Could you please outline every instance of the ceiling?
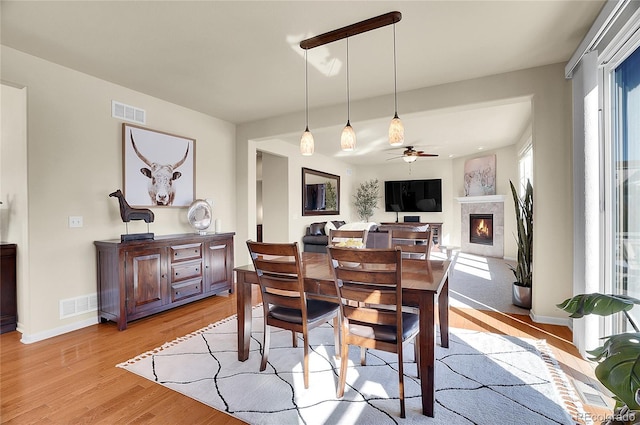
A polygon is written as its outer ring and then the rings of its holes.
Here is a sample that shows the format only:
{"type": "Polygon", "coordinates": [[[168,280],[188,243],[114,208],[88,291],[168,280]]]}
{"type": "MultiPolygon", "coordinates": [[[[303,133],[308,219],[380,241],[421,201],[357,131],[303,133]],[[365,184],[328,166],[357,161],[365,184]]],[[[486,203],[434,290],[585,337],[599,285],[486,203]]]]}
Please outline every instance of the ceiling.
{"type": "MultiPolygon", "coordinates": [[[[399,113],[406,127],[406,143],[445,158],[513,144],[526,128],[531,113],[528,101],[438,113],[402,115],[402,92],[424,87],[568,61],[602,7],[605,1],[480,1],[158,1],[1,1],[0,34],[2,44],[117,84],[237,124],[304,110],[304,52],[299,46],[300,40],[394,10],[402,12],[402,19],[396,26],[399,113]]],[[[393,93],[393,34],[390,26],[349,38],[350,93],[352,101],[393,93]]],[[[346,109],[345,41],[340,41],[309,50],[309,105],[311,109],[332,105],[346,109]]],[[[338,147],[342,122],[331,128],[313,129],[318,152],[354,163],[383,162],[403,149],[390,152],[385,139],[390,118],[366,123],[366,129],[353,123],[358,137],[358,148],[347,156],[338,147]]],[[[300,134],[281,137],[285,140],[298,145],[300,134]]]]}

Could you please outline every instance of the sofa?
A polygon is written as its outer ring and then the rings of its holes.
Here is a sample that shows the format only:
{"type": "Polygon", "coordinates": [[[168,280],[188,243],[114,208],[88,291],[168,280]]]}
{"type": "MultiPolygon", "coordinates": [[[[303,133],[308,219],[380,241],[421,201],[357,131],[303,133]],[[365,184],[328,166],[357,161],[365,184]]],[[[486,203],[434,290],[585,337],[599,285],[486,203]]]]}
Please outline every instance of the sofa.
{"type": "MultiPolygon", "coordinates": [[[[328,245],[327,222],[319,222],[310,224],[306,229],[306,232],[302,239],[304,252],[315,252],[326,253],[326,246],[328,245]]],[[[337,229],[338,228],[345,224],[345,222],[336,220],[337,221],[330,221],[331,225],[337,229]]]]}
{"type": "Polygon", "coordinates": [[[305,235],[302,240],[304,252],[315,252],[326,253],[326,247],[328,244],[328,238],[329,229],[334,228],[338,228],[348,230],[356,230],[367,229],[369,233],[368,232],[366,248],[386,248],[389,244],[389,237],[387,232],[379,232],[376,223],[349,223],[347,224],[343,221],[329,221],[325,222],[312,223],[307,227],[305,235]]]}

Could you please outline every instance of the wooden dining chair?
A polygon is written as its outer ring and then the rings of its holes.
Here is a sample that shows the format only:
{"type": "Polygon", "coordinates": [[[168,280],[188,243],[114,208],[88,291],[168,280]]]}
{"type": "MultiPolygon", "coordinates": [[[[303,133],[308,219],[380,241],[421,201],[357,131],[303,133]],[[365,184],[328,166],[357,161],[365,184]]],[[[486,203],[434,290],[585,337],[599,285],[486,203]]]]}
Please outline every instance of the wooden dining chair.
{"type": "Polygon", "coordinates": [[[305,291],[299,251],[297,243],[265,243],[255,242],[248,240],[247,244],[258,279],[261,292],[264,317],[264,329],[261,366],[260,371],[265,371],[268,360],[270,341],[270,326],[292,331],[292,345],[297,348],[297,338],[296,333],[302,333],[304,344],[304,356],[303,371],[305,388],[309,387],[309,354],[308,331],[319,326],[332,319],[334,327],[334,342],[337,356],[339,352],[339,304],[324,300],[307,298],[305,291]]]}
{"type": "Polygon", "coordinates": [[[432,245],[431,234],[431,230],[421,231],[411,231],[395,229],[391,231],[392,247],[397,247],[401,249],[403,258],[429,260],[432,245]]]}
{"type": "Polygon", "coordinates": [[[349,239],[354,240],[358,240],[362,242],[362,246],[365,247],[366,245],[368,234],[368,230],[349,230],[331,229],[330,232],[328,245],[336,245],[349,239]]]}
{"type": "Polygon", "coordinates": [[[405,419],[403,356],[403,345],[415,338],[419,331],[419,314],[402,310],[402,289],[401,285],[402,267],[402,252],[398,249],[371,249],[357,250],[339,247],[328,247],[328,253],[337,293],[340,300],[341,332],[341,360],[337,398],[343,397],[346,380],[348,353],[348,346],[353,345],[368,349],[375,349],[396,353],[398,357],[398,375],[400,406],[400,416],[405,419]]]}
{"type": "MultiPolygon", "coordinates": [[[[418,261],[423,262],[426,268],[430,267],[429,261],[432,244],[431,234],[431,230],[421,231],[414,231],[398,229],[391,229],[391,235],[392,247],[398,247],[402,252],[403,261],[418,261]]],[[[419,363],[419,348],[417,343],[414,348],[415,361],[419,363]]],[[[409,308],[418,314],[416,309],[409,308]]],[[[417,377],[421,378],[419,373],[417,377]]]]}

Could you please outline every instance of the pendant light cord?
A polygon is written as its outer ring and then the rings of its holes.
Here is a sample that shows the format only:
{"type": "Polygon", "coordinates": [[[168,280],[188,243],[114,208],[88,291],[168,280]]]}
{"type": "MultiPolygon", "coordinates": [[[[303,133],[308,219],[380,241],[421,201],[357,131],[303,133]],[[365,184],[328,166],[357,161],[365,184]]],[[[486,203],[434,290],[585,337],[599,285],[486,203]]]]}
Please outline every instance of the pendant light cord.
{"type": "Polygon", "coordinates": [[[396,30],[395,32],[396,26],[394,22],[393,27],[393,50],[394,72],[394,93],[395,113],[396,118],[397,116],[397,79],[396,50],[396,30]]]}
{"type": "Polygon", "coordinates": [[[308,108],[308,63],[307,58],[308,50],[305,50],[305,100],[306,122],[306,131],[310,131],[308,129],[308,121],[309,123],[308,116],[309,113],[308,108]]]}
{"type": "Polygon", "coordinates": [[[347,36],[346,41],[346,52],[347,58],[346,65],[347,87],[347,96],[348,118],[347,122],[350,126],[350,100],[349,79],[349,40],[347,36]]]}

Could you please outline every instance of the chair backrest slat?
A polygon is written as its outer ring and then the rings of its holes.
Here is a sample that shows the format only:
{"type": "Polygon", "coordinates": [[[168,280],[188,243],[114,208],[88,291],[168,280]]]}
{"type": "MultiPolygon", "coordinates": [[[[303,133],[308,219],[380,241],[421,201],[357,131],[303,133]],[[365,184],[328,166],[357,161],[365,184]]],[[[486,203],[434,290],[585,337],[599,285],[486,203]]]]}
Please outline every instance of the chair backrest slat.
{"type": "Polygon", "coordinates": [[[429,260],[431,249],[431,230],[421,231],[393,230],[392,228],[391,232],[392,242],[392,246],[400,248],[403,253],[403,258],[419,258],[425,260],[429,260]]]}
{"type": "Polygon", "coordinates": [[[395,295],[396,297],[395,287],[388,290],[374,289],[365,290],[355,287],[355,285],[343,285],[342,292],[343,297],[355,301],[371,304],[378,304],[391,305],[395,304],[395,295]]]}
{"type": "Polygon", "coordinates": [[[361,241],[363,246],[366,246],[366,243],[368,234],[368,230],[349,230],[331,229],[329,236],[329,245],[336,245],[347,240],[352,239],[356,240],[361,241]]]}
{"type": "Polygon", "coordinates": [[[291,257],[290,258],[277,260],[273,259],[266,259],[263,257],[259,257],[255,259],[255,265],[264,272],[269,272],[285,274],[295,275],[298,271],[296,263],[295,258],[291,257]]]}
{"type": "Polygon", "coordinates": [[[364,323],[373,323],[379,325],[396,325],[397,321],[397,315],[395,310],[382,311],[380,308],[376,309],[368,309],[365,307],[359,307],[345,306],[344,311],[345,317],[349,320],[364,323]]]}

